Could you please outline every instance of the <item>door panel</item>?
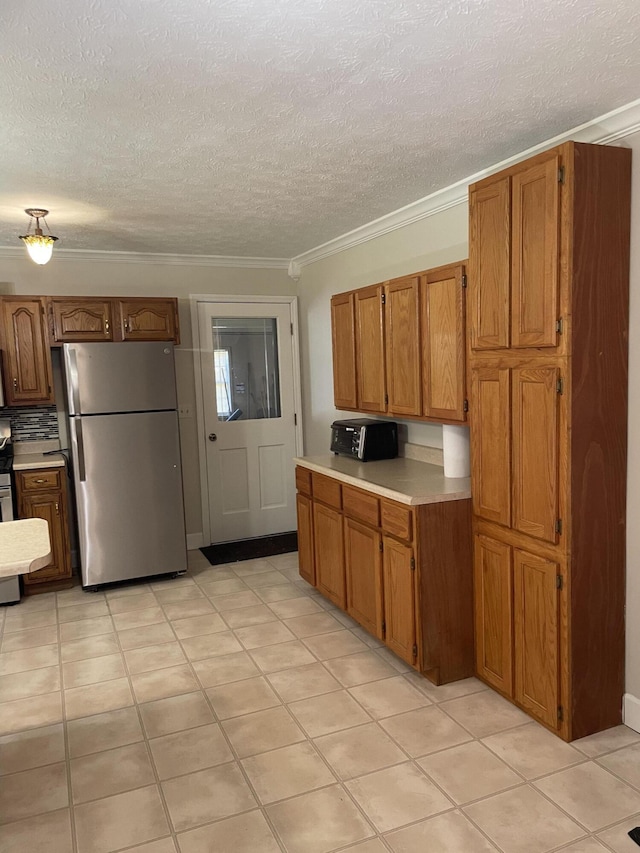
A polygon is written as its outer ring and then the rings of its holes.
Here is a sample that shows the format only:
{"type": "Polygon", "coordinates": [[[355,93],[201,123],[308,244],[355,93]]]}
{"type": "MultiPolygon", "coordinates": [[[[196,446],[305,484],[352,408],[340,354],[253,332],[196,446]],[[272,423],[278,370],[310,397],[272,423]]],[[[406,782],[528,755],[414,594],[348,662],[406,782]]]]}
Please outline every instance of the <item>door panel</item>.
{"type": "Polygon", "coordinates": [[[291,531],[296,527],[295,477],[293,460],[296,455],[296,416],[294,406],[293,354],[290,334],[291,310],[289,303],[202,303],[198,307],[200,339],[200,362],[202,371],[207,484],[209,497],[209,518],[212,542],[232,541],[291,531]]]}
{"type": "Polygon", "coordinates": [[[483,535],[476,535],[474,545],[474,584],[476,651],[476,663],[478,675],[505,694],[511,696],[513,688],[512,591],[511,546],[483,535]]]}
{"type": "Polygon", "coordinates": [[[512,179],[512,317],[511,347],[555,347],[557,343],[559,248],[559,185],[558,181],[559,157],[555,155],[546,161],[515,174],[512,179]]]}
{"type": "Polygon", "coordinates": [[[358,398],[358,409],[367,412],[386,412],[386,391],[384,338],[384,317],[382,300],[383,285],[361,288],[355,292],[357,374],[358,398]]]}
{"type": "Polygon", "coordinates": [[[45,568],[24,575],[23,580],[27,586],[49,580],[53,580],[71,577],[70,554],[67,537],[67,510],[62,491],[58,492],[26,495],[22,498],[20,516],[24,518],[41,518],[48,522],[51,545],[52,560],[45,568]]]}
{"type": "Polygon", "coordinates": [[[489,368],[480,368],[472,371],[472,405],[470,415],[470,428],[472,473],[471,482],[474,513],[486,519],[509,527],[511,521],[511,459],[510,388],[509,369],[489,368]]]}
{"type": "Polygon", "coordinates": [[[305,495],[297,494],[298,550],[299,571],[302,578],[312,585],[316,586],[316,577],[314,561],[313,526],[313,512],[311,499],[305,495]]]}
{"type": "Polygon", "coordinates": [[[513,369],[513,527],[526,534],[555,543],[559,540],[555,525],[558,519],[559,459],[558,445],[559,441],[559,395],[557,391],[557,383],[560,375],[558,367],[513,369]]]}
{"type": "Polygon", "coordinates": [[[313,509],[314,551],[317,589],[342,609],[346,609],[344,551],[343,543],[342,516],[339,512],[314,501],[313,509]]]}
{"type": "Polygon", "coordinates": [[[437,419],[465,421],[464,409],[465,389],[465,313],[462,280],[464,268],[459,265],[428,273],[423,279],[421,285],[422,350],[423,372],[423,415],[437,419]]]}
{"type": "Polygon", "coordinates": [[[332,339],[333,361],[334,401],[336,408],[343,409],[357,408],[356,357],[355,322],[354,297],[353,293],[334,295],[331,300],[332,339]]]}
{"type": "Polygon", "coordinates": [[[5,405],[13,406],[48,404],[53,402],[51,357],[45,332],[43,303],[40,299],[16,299],[5,296],[2,301],[2,309],[4,324],[4,354],[6,359],[4,367],[5,393],[5,405]]]}
{"type": "Polygon", "coordinates": [[[380,533],[349,518],[344,518],[346,590],[347,612],[367,630],[379,639],[383,638],[382,625],[383,614],[382,593],[382,569],[381,538],[380,533]]]}
{"type": "Polygon", "coordinates": [[[385,536],[383,540],[383,585],[385,624],[385,640],[389,648],[409,664],[416,665],[417,661],[416,606],[415,572],[412,570],[413,548],[405,545],[385,536]]]}
{"type": "Polygon", "coordinates": [[[510,257],[510,177],[505,177],[470,193],[470,205],[469,310],[468,318],[472,350],[482,350],[507,348],[509,344],[511,262],[510,257]]]}
{"type": "Polygon", "coordinates": [[[126,300],[117,300],[116,304],[120,322],[120,333],[122,340],[129,341],[178,341],[178,324],[175,299],[157,299],[147,300],[141,298],[126,300]]]}
{"type": "Polygon", "coordinates": [[[56,298],[50,298],[49,303],[53,324],[53,339],[57,342],[107,341],[113,340],[113,329],[111,305],[111,300],[84,298],[75,300],[56,298]]]}
{"type": "Polygon", "coordinates": [[[419,416],[421,412],[421,370],[419,350],[419,276],[413,276],[389,282],[385,288],[386,375],[388,399],[387,409],[390,414],[419,416]]]}
{"type": "Polygon", "coordinates": [[[515,548],[514,553],[514,620],[515,698],[524,708],[546,724],[554,727],[558,727],[559,683],[559,614],[557,581],[559,564],[515,548]]]}

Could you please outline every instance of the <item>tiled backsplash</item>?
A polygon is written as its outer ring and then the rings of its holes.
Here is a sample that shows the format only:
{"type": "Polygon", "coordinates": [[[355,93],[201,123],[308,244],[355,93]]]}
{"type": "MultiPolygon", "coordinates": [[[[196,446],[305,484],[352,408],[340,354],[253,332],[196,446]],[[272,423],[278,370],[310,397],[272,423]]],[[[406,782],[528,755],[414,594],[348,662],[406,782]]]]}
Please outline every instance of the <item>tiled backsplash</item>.
{"type": "Polygon", "coordinates": [[[59,435],[56,406],[47,406],[45,407],[38,407],[0,411],[0,417],[9,417],[11,425],[13,442],[58,439],[59,435]]]}

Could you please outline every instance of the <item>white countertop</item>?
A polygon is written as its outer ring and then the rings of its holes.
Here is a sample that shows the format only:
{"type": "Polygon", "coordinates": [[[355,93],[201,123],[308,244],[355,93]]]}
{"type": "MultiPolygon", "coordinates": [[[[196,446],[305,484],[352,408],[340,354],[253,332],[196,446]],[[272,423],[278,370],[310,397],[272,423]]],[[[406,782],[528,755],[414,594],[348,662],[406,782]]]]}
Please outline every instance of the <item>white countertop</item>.
{"type": "Polygon", "coordinates": [[[48,523],[43,519],[35,518],[4,522],[0,526],[0,577],[9,577],[36,571],[48,565],[52,558],[48,523]]]}
{"type": "Polygon", "coordinates": [[[330,476],[340,481],[404,504],[417,505],[467,499],[471,497],[470,478],[446,478],[442,467],[402,457],[389,460],[372,461],[364,463],[344,456],[327,454],[320,456],[295,458],[295,463],[316,472],[330,476]]]}
{"type": "Polygon", "coordinates": [[[17,471],[44,468],[56,468],[65,466],[65,459],[61,454],[45,455],[41,453],[21,453],[14,455],[13,461],[13,469],[17,471]]]}

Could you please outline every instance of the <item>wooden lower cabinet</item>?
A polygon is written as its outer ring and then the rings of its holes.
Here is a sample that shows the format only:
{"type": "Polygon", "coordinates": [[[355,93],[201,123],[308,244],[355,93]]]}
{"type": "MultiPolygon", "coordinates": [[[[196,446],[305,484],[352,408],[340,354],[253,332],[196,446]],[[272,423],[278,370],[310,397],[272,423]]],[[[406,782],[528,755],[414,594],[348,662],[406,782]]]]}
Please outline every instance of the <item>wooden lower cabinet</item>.
{"type": "Polygon", "coordinates": [[[310,479],[300,465],[296,471],[298,510],[300,575],[377,638],[383,640],[392,651],[437,684],[468,677],[473,673],[473,631],[470,500],[453,501],[415,507],[383,498],[370,491],[343,484],[335,478],[314,472],[310,479]],[[314,557],[315,582],[308,567],[311,551],[314,557]]]}
{"type": "Polygon", "coordinates": [[[47,567],[23,576],[25,593],[29,594],[40,591],[39,587],[47,583],[47,590],[53,582],[60,582],[60,585],[68,585],[71,579],[71,560],[69,540],[67,478],[65,468],[39,469],[16,472],[16,483],[19,514],[19,518],[42,518],[47,521],[52,548],[52,561],[47,567]]]}
{"type": "Polygon", "coordinates": [[[385,640],[390,649],[409,664],[415,665],[418,657],[416,622],[416,604],[415,559],[412,547],[386,536],[383,540],[383,584],[384,594],[385,640]]]}
{"type": "Polygon", "coordinates": [[[344,518],[345,563],[346,577],[346,612],[378,639],[383,639],[383,595],[381,535],[378,531],[350,518],[344,518]]]}
{"type": "Polygon", "coordinates": [[[509,545],[482,535],[476,535],[474,543],[474,585],[476,640],[476,664],[478,674],[495,688],[508,695],[512,693],[513,677],[513,640],[512,636],[513,578],[511,549],[509,545]]]}

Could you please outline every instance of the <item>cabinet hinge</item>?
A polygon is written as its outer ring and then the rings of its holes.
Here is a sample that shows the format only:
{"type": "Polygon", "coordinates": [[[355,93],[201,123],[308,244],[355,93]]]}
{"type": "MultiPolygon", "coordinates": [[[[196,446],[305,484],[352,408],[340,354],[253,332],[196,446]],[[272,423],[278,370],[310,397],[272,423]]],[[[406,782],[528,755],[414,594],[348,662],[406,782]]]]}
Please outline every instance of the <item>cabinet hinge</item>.
{"type": "Polygon", "coordinates": [[[383,544],[382,540],[380,540],[379,545],[379,551],[382,552],[383,552],[383,544]]]}
{"type": "Polygon", "coordinates": [[[386,633],[386,623],[384,620],[381,627],[382,629],[383,637],[386,633]]]}
{"type": "Polygon", "coordinates": [[[463,412],[465,412],[465,413],[469,411],[469,403],[468,399],[465,399],[463,403],[463,412]]]}
{"type": "Polygon", "coordinates": [[[298,426],[297,425],[297,415],[298,414],[294,413],[294,425],[298,426]]]}
{"type": "Polygon", "coordinates": [[[559,573],[556,577],[556,587],[559,591],[563,589],[563,576],[559,573]]]}
{"type": "Polygon", "coordinates": [[[563,319],[561,316],[556,322],[556,333],[561,334],[563,333],[563,319]]]}
{"type": "Polygon", "coordinates": [[[417,657],[418,650],[416,644],[414,644],[412,650],[413,659],[415,660],[417,657]]]}
{"type": "Polygon", "coordinates": [[[564,166],[560,166],[558,170],[558,183],[563,184],[564,184],[565,180],[565,168],[564,166]]]}
{"type": "Polygon", "coordinates": [[[290,332],[293,337],[294,332],[293,325],[293,323],[290,323],[290,332]]]}
{"type": "Polygon", "coordinates": [[[558,394],[562,395],[564,390],[564,384],[563,379],[564,378],[560,377],[557,379],[556,386],[556,390],[558,394]]]}
{"type": "Polygon", "coordinates": [[[389,401],[388,394],[385,394],[384,397],[384,401],[385,405],[388,405],[389,401]]]}
{"type": "Polygon", "coordinates": [[[562,534],[562,519],[557,518],[555,526],[555,532],[558,534],[562,534]]]}
{"type": "Polygon", "coordinates": [[[383,292],[381,295],[381,303],[382,305],[386,304],[386,294],[383,292]]]}
{"type": "Polygon", "coordinates": [[[462,278],[462,288],[467,288],[468,281],[467,279],[467,275],[463,273],[462,278]]]}
{"type": "Polygon", "coordinates": [[[413,557],[411,557],[410,566],[412,571],[415,571],[415,558],[413,557]]]}
{"type": "Polygon", "coordinates": [[[557,718],[559,722],[562,722],[564,718],[564,711],[563,706],[559,705],[557,709],[557,718]]]}

